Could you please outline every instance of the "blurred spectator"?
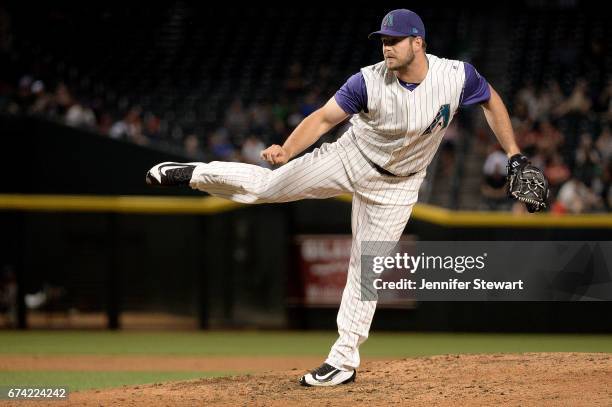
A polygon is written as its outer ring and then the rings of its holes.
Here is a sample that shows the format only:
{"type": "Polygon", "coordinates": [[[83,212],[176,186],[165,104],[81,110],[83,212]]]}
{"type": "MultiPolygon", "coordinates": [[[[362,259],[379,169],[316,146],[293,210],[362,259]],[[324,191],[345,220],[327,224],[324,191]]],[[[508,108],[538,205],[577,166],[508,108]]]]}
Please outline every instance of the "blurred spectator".
{"type": "Polygon", "coordinates": [[[525,122],[531,119],[530,118],[528,108],[526,103],[522,99],[517,96],[514,102],[514,107],[512,110],[512,118],[520,122],[525,122]]]}
{"type": "Polygon", "coordinates": [[[461,135],[457,121],[451,121],[443,138],[440,149],[441,171],[446,176],[450,176],[454,168],[456,147],[458,141],[461,135]]]}
{"type": "Polygon", "coordinates": [[[65,118],[66,124],[72,127],[76,127],[88,129],[93,130],[96,126],[96,119],[94,114],[91,109],[72,99],[72,102],[66,113],[65,118]]]}
{"type": "Polygon", "coordinates": [[[28,75],[24,75],[19,81],[18,89],[16,93],[9,104],[8,108],[8,112],[12,114],[16,114],[23,113],[27,112],[34,101],[34,95],[32,95],[31,88],[33,81],[32,77],[28,75]]]}
{"type": "Polygon", "coordinates": [[[304,117],[308,116],[322,106],[322,102],[319,99],[317,91],[311,91],[305,96],[304,100],[300,106],[300,114],[304,117]]]}
{"type": "Polygon", "coordinates": [[[200,147],[200,143],[196,134],[190,134],[185,137],[184,144],[184,150],[186,155],[192,159],[198,159],[202,157],[202,153],[200,147]]]}
{"type": "Polygon", "coordinates": [[[549,120],[552,111],[558,107],[564,102],[564,96],[558,81],[551,80],[545,86],[538,90],[534,86],[531,82],[517,92],[516,101],[516,105],[514,111],[514,115],[519,117],[522,121],[528,119],[533,122],[545,120],[549,120]]]}
{"type": "Polygon", "coordinates": [[[272,111],[271,107],[267,104],[263,103],[255,103],[249,107],[249,113],[251,122],[249,132],[261,136],[270,133],[272,120],[272,111]]]}
{"type": "Polygon", "coordinates": [[[565,212],[576,214],[587,212],[600,207],[601,203],[600,198],[593,193],[585,184],[575,177],[571,177],[560,189],[555,206],[554,211],[558,213],[567,213],[565,212]]]}
{"type": "Polygon", "coordinates": [[[596,148],[594,147],[591,135],[587,133],[583,133],[580,138],[580,143],[575,154],[575,167],[574,174],[578,179],[588,186],[590,186],[594,178],[600,174],[600,168],[601,160],[600,155],[596,148]]]}
{"type": "Polygon", "coordinates": [[[107,112],[102,112],[99,119],[98,124],[98,129],[100,133],[106,135],[110,135],[110,131],[113,125],[113,118],[111,114],[107,112]]]}
{"type": "Polygon", "coordinates": [[[236,161],[236,152],[235,148],[231,143],[229,139],[229,135],[227,129],[223,128],[218,129],[208,137],[209,143],[209,149],[215,158],[226,161],[236,161]]]}
{"type": "Polygon", "coordinates": [[[602,90],[598,98],[596,106],[596,111],[604,114],[604,118],[608,120],[612,120],[612,78],[608,78],[607,82],[607,86],[602,90]]]}
{"type": "Polygon", "coordinates": [[[603,162],[607,162],[612,159],[612,132],[609,126],[605,126],[598,138],[595,144],[603,162]]]}
{"type": "Polygon", "coordinates": [[[584,79],[578,79],[570,96],[555,109],[556,116],[562,116],[571,113],[585,114],[590,110],[592,103],[588,95],[588,82],[584,79]]]}
{"type": "Polygon", "coordinates": [[[265,161],[261,159],[260,154],[267,146],[258,138],[254,135],[250,135],[250,136],[246,138],[242,146],[241,152],[242,158],[244,162],[265,167],[270,168],[269,164],[265,161]]]}
{"type": "Polygon", "coordinates": [[[244,111],[242,101],[239,99],[235,99],[230,106],[226,114],[224,123],[224,127],[228,129],[233,135],[244,135],[248,131],[249,123],[249,119],[248,114],[244,111]]]}
{"type": "Polygon", "coordinates": [[[183,140],[184,136],[184,134],[182,126],[178,124],[175,124],[172,128],[171,132],[170,133],[170,140],[174,142],[175,143],[179,140],[183,140]]]}
{"type": "Polygon", "coordinates": [[[514,130],[517,144],[523,153],[529,156],[534,154],[536,146],[537,134],[536,132],[532,131],[532,122],[528,119],[522,120],[515,115],[512,120],[514,130]]]}
{"type": "Polygon", "coordinates": [[[29,111],[34,114],[47,114],[52,104],[52,97],[46,93],[45,85],[40,79],[32,83],[31,91],[34,99],[29,111]]]}
{"type": "Polygon", "coordinates": [[[527,117],[533,120],[537,117],[538,113],[538,99],[536,96],[536,91],[534,85],[529,81],[523,88],[519,90],[517,94],[517,98],[518,102],[522,104],[525,108],[527,117]]]}
{"type": "Polygon", "coordinates": [[[160,141],[162,140],[161,127],[161,122],[160,118],[155,115],[155,114],[151,112],[147,112],[145,116],[144,127],[144,135],[147,139],[151,140],[160,141]]]}
{"type": "Polygon", "coordinates": [[[128,133],[128,125],[125,120],[120,120],[116,122],[110,127],[110,129],[109,134],[111,138],[120,139],[126,138],[128,133]]]}
{"type": "Polygon", "coordinates": [[[284,121],[280,119],[275,119],[273,123],[270,139],[268,140],[268,144],[277,144],[282,145],[288,135],[288,130],[286,125],[284,121]]]}
{"type": "Polygon", "coordinates": [[[138,144],[147,144],[148,140],[144,134],[141,117],[142,109],[138,106],[134,106],[127,112],[123,119],[115,123],[110,129],[109,135],[113,138],[117,138],[128,139],[138,144]]]}
{"type": "Polygon", "coordinates": [[[560,105],[564,101],[564,96],[558,81],[549,81],[546,86],[539,92],[537,101],[536,114],[533,118],[535,120],[550,120],[551,113],[555,107],[560,105]]]}
{"type": "Polygon", "coordinates": [[[72,96],[66,85],[61,81],[56,87],[54,97],[54,107],[53,111],[51,115],[57,118],[63,118],[72,104],[72,96]]]}
{"type": "Polygon", "coordinates": [[[490,210],[508,210],[512,202],[507,199],[506,184],[506,180],[507,172],[506,167],[508,160],[506,155],[497,144],[491,147],[492,150],[485,161],[483,168],[484,179],[481,185],[481,192],[483,196],[483,209],[490,210]]]}
{"type": "Polygon", "coordinates": [[[290,129],[293,129],[299,125],[300,123],[304,118],[304,117],[301,113],[297,112],[292,112],[288,117],[287,122],[289,126],[290,129]]]}
{"type": "Polygon", "coordinates": [[[551,156],[563,143],[563,138],[560,132],[547,120],[540,122],[538,131],[535,136],[535,145],[539,153],[546,157],[551,156]]]}
{"type": "Polygon", "coordinates": [[[498,144],[492,144],[489,148],[490,153],[488,155],[485,161],[483,168],[483,174],[486,176],[495,174],[500,171],[500,167],[504,167],[502,172],[507,173],[505,168],[508,161],[507,155],[506,155],[498,144]]]}
{"type": "Polygon", "coordinates": [[[274,117],[275,121],[279,121],[284,122],[286,121],[289,114],[290,106],[287,97],[283,93],[272,106],[272,113],[274,117]]]}
{"type": "Polygon", "coordinates": [[[544,169],[544,173],[548,181],[551,190],[551,194],[555,195],[561,185],[570,177],[571,173],[568,166],[563,162],[563,159],[559,153],[554,153],[547,161],[547,163],[544,169]]]}
{"type": "Polygon", "coordinates": [[[52,285],[47,282],[44,282],[41,290],[34,293],[29,293],[24,296],[24,301],[28,309],[38,309],[43,310],[49,313],[49,316],[58,311],[65,311],[65,304],[66,290],[64,287],[52,285]]]}

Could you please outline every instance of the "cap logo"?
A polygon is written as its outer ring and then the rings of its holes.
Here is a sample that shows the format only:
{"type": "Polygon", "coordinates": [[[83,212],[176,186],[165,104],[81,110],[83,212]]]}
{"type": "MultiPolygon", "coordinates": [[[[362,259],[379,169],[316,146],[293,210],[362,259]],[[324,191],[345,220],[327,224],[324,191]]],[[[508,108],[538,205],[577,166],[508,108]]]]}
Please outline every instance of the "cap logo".
{"type": "Polygon", "coordinates": [[[382,25],[388,27],[392,27],[393,25],[393,16],[392,14],[388,14],[385,18],[382,25]]]}
{"type": "Polygon", "coordinates": [[[412,33],[417,34],[418,33],[418,29],[413,27],[412,29],[412,33]]]}

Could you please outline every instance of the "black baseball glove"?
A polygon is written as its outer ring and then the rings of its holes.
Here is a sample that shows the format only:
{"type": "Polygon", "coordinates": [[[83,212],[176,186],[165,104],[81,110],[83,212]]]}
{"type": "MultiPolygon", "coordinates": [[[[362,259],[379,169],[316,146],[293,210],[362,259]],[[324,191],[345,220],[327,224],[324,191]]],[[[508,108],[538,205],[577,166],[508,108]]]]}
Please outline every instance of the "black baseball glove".
{"type": "Polygon", "coordinates": [[[508,195],[512,198],[525,203],[527,210],[531,213],[546,209],[549,191],[548,183],[542,171],[538,168],[531,165],[526,156],[519,154],[515,154],[509,159],[507,167],[508,173],[508,195]]]}

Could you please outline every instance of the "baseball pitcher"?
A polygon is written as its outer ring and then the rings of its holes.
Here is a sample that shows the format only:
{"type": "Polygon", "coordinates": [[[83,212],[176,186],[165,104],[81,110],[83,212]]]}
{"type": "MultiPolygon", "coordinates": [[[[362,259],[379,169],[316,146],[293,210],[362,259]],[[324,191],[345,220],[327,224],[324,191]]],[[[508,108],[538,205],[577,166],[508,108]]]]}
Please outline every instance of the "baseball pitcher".
{"type": "Polygon", "coordinates": [[[545,208],[548,187],[542,172],[531,165],[517,146],[507,111],[500,97],[472,65],[461,61],[445,59],[426,53],[426,31],[421,18],[411,10],[399,9],[390,12],[383,18],[380,30],[369,35],[380,40],[384,61],[363,68],[349,79],[324,106],[304,119],[282,145],[272,145],[260,153],[263,159],[280,167],[272,170],[249,164],[232,162],[188,163],[165,162],[152,167],[145,176],[148,184],[166,186],[186,185],[219,197],[250,204],[286,202],[304,199],[323,199],[346,193],[352,194],[352,247],[347,279],[337,318],[339,336],[323,364],[300,378],[299,382],[306,386],[331,386],[354,381],[360,361],[359,346],[367,339],[377,301],[362,301],[360,293],[360,265],[361,241],[398,241],[409,218],[427,169],[450,123],[460,106],[480,104],[490,127],[508,156],[509,196],[525,203],[530,213],[545,208]],[[326,143],[301,157],[293,159],[331,129],[350,116],[352,125],[335,143],[326,143]]]}

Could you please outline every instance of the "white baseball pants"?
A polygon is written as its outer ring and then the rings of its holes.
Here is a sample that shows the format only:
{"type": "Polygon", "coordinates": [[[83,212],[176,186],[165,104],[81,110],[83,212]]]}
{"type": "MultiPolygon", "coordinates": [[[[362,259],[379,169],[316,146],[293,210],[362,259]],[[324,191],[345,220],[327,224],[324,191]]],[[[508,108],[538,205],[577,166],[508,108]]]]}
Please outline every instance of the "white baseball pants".
{"type": "Polygon", "coordinates": [[[277,169],[272,170],[249,164],[217,161],[199,164],[195,169],[190,184],[192,188],[204,191],[216,196],[243,203],[255,204],[293,201],[303,199],[322,199],[352,192],[352,245],[347,280],[337,318],[339,337],[331,349],[326,362],[335,367],[348,370],[357,368],[360,364],[359,347],[367,338],[376,306],[376,301],[361,301],[361,241],[398,241],[410,216],[412,208],[417,200],[419,189],[425,175],[424,170],[407,178],[381,174],[364,156],[357,148],[352,130],[348,131],[334,143],[326,143],[313,151],[289,162],[277,169]]]}

